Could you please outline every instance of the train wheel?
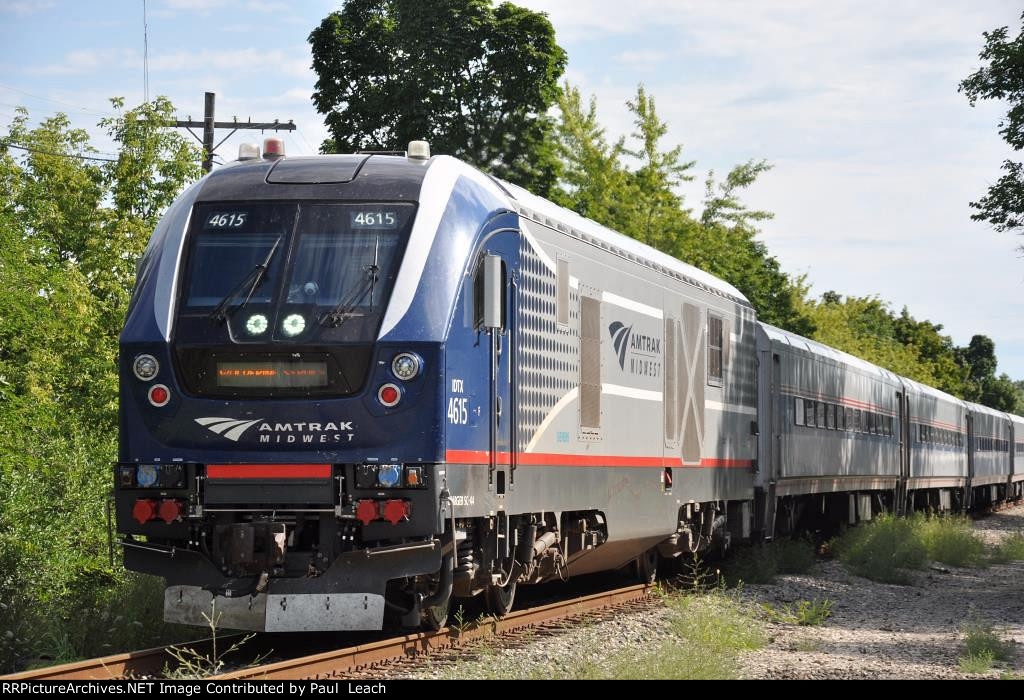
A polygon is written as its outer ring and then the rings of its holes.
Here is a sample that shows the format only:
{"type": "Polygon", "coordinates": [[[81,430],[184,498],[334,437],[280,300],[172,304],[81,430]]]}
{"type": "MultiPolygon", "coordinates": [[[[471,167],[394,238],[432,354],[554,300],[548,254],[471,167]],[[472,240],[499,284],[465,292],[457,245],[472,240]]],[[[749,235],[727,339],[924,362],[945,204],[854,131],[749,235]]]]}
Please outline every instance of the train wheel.
{"type": "Polygon", "coordinates": [[[503,617],[509,613],[513,606],[517,585],[516,581],[511,581],[505,586],[491,585],[487,587],[485,596],[488,611],[494,616],[499,618],[503,617]]]}
{"type": "Polygon", "coordinates": [[[655,580],[657,574],[658,562],[658,554],[657,549],[652,548],[636,559],[633,565],[635,574],[640,582],[646,584],[652,584],[655,580]]]}

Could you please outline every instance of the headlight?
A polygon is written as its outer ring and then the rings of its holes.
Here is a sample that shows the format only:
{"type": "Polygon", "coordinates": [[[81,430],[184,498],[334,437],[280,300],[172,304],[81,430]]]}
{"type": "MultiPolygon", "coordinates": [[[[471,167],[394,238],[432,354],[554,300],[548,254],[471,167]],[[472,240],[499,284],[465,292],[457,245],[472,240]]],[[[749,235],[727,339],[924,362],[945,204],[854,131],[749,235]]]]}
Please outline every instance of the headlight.
{"type": "Polygon", "coordinates": [[[266,316],[262,314],[254,314],[247,319],[246,326],[246,331],[251,335],[259,335],[265,332],[268,327],[268,320],[266,316]]]}
{"type": "Polygon", "coordinates": [[[133,366],[133,372],[138,379],[142,381],[148,381],[153,379],[157,374],[159,370],[159,364],[154,356],[147,354],[140,354],[134,359],[133,366]]]}
{"type": "Polygon", "coordinates": [[[136,473],[136,481],[139,487],[144,488],[148,488],[156,485],[159,479],[159,470],[157,465],[138,465],[136,473]]]}
{"type": "Polygon", "coordinates": [[[408,381],[415,378],[419,374],[421,367],[421,361],[415,354],[405,352],[398,355],[393,359],[392,366],[392,370],[395,376],[403,381],[408,381]]]}
{"type": "Polygon", "coordinates": [[[381,487],[388,488],[392,488],[400,485],[401,477],[401,465],[397,464],[383,464],[379,466],[378,475],[378,482],[381,487]]]}
{"type": "Polygon", "coordinates": [[[299,314],[291,314],[286,317],[282,324],[282,330],[286,336],[293,337],[301,333],[305,328],[306,323],[304,317],[299,314]]]}

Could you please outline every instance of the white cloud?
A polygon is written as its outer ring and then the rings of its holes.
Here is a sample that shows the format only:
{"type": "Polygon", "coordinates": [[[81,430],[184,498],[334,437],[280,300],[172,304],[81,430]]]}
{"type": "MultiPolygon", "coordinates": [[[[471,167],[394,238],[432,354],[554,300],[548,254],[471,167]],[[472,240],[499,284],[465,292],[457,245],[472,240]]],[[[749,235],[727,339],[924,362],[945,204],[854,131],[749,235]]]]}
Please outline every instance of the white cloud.
{"type": "Polygon", "coordinates": [[[7,13],[19,16],[26,16],[51,9],[55,3],[48,0],[0,0],[0,13],[7,13]]]}
{"type": "MultiPolygon", "coordinates": [[[[981,196],[1009,152],[995,131],[1001,106],[983,105],[972,111],[956,85],[977,66],[983,32],[1004,24],[1019,28],[1019,5],[999,0],[966,4],[955,2],[744,2],[712,3],[674,0],[590,1],[521,0],[521,4],[549,12],[561,43],[570,51],[570,81],[597,95],[602,118],[613,138],[634,128],[624,104],[641,80],[655,97],[660,115],[671,124],[666,143],[684,143],[686,156],[719,173],[748,158],[766,158],[776,165],[746,195],[750,204],[777,213],[764,227],[764,240],[789,272],[806,272],[817,293],[832,289],[844,294],[878,294],[898,308],[906,304],[914,315],[944,324],[957,342],[964,343],[976,332],[995,338],[1003,369],[1024,378],[1024,262],[1014,250],[1022,241],[971,221],[968,202],[981,196]]],[[[689,206],[700,206],[701,177],[684,188],[689,206]]]]}
{"type": "Polygon", "coordinates": [[[155,55],[150,58],[150,70],[154,72],[161,71],[170,73],[194,70],[198,68],[217,71],[232,75],[268,72],[273,74],[296,77],[311,74],[309,51],[308,47],[304,46],[291,52],[280,49],[265,50],[256,48],[232,49],[205,49],[197,52],[185,50],[155,55]]]}
{"type": "Polygon", "coordinates": [[[64,76],[94,74],[112,67],[122,68],[127,64],[137,65],[141,70],[142,60],[138,53],[133,50],[127,49],[108,48],[110,49],[87,49],[72,51],[66,54],[61,62],[29,69],[28,72],[39,75],[64,76]]]}

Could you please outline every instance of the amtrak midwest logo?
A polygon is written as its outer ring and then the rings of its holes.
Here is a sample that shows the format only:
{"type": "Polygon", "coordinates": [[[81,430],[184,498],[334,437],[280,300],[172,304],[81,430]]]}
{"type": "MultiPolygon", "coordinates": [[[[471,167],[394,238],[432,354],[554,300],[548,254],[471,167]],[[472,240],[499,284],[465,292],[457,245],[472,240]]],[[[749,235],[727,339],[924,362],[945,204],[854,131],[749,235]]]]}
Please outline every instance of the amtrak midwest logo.
{"type": "Polygon", "coordinates": [[[621,369],[634,375],[645,377],[659,377],[661,373],[661,338],[643,333],[638,332],[634,333],[634,325],[627,326],[619,321],[613,321],[608,328],[616,355],[621,369]]]}
{"type": "Polygon", "coordinates": [[[249,420],[226,417],[203,417],[194,419],[196,423],[229,440],[237,442],[247,430],[258,424],[257,430],[260,443],[269,444],[291,443],[314,444],[351,441],[354,437],[352,421],[308,422],[270,422],[260,418],[249,420]]]}

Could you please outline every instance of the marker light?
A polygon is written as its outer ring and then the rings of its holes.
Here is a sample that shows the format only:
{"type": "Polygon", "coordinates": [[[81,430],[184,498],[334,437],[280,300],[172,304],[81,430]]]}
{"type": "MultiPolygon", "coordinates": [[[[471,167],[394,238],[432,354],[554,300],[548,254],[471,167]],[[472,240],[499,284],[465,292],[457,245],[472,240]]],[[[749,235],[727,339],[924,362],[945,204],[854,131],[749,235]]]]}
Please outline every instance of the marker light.
{"type": "Polygon", "coordinates": [[[163,407],[169,402],[170,396],[169,389],[164,385],[158,384],[151,387],[148,393],[148,397],[151,404],[157,407],[163,407]]]}
{"type": "Polygon", "coordinates": [[[291,314],[285,318],[282,324],[282,330],[284,334],[290,337],[293,337],[299,334],[304,330],[306,325],[304,317],[299,314],[291,314]]]}
{"type": "Polygon", "coordinates": [[[411,159],[420,160],[426,160],[430,158],[430,147],[428,141],[419,140],[409,141],[407,149],[407,157],[411,159]]]}
{"type": "Polygon", "coordinates": [[[410,466],[406,468],[406,486],[411,487],[420,487],[423,483],[423,478],[422,467],[418,466],[410,466]]]}
{"type": "Polygon", "coordinates": [[[136,480],[139,487],[146,488],[154,486],[159,478],[159,471],[157,465],[138,465],[136,472],[136,480]]]}
{"type": "Polygon", "coordinates": [[[379,466],[378,475],[378,482],[381,487],[390,488],[400,485],[401,475],[401,465],[397,464],[383,464],[379,466]]]}
{"type": "Polygon", "coordinates": [[[142,381],[150,381],[155,377],[159,370],[159,364],[154,356],[147,354],[137,355],[133,363],[133,372],[138,379],[142,381]]]}
{"type": "Polygon", "coordinates": [[[415,378],[419,374],[421,366],[419,358],[411,353],[401,353],[395,357],[392,363],[392,370],[396,377],[404,381],[408,381],[415,378]]]}
{"type": "Polygon", "coordinates": [[[395,385],[390,383],[381,386],[378,391],[378,399],[382,405],[389,408],[397,405],[401,397],[400,389],[395,385]]]}
{"type": "Polygon", "coordinates": [[[251,335],[259,335],[263,333],[267,330],[269,324],[266,316],[261,314],[254,314],[247,319],[246,326],[246,331],[251,335]]]}
{"type": "Polygon", "coordinates": [[[285,148],[283,139],[273,137],[269,137],[264,140],[263,151],[264,151],[263,155],[264,159],[275,159],[283,157],[285,154],[285,148]]]}
{"type": "Polygon", "coordinates": [[[239,145],[238,156],[238,161],[244,161],[258,159],[260,156],[260,149],[258,144],[252,143],[243,143],[239,145]]]}

